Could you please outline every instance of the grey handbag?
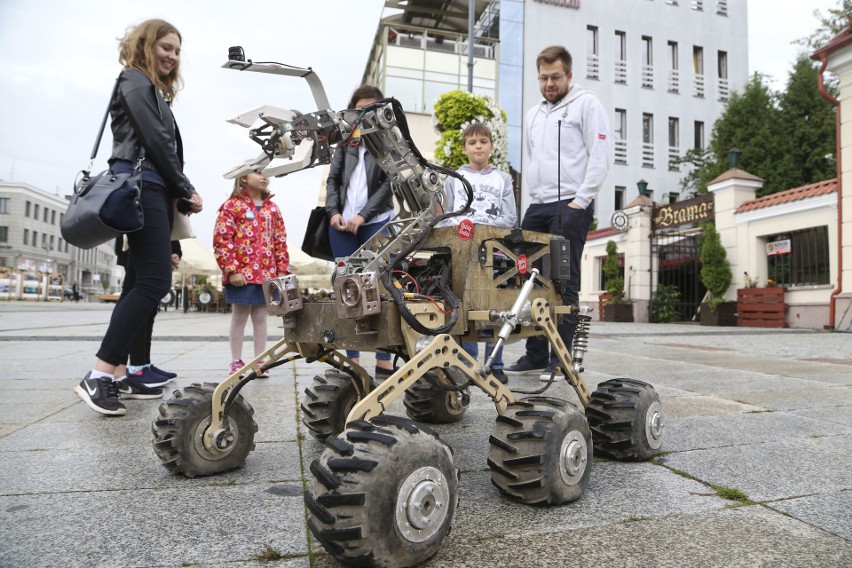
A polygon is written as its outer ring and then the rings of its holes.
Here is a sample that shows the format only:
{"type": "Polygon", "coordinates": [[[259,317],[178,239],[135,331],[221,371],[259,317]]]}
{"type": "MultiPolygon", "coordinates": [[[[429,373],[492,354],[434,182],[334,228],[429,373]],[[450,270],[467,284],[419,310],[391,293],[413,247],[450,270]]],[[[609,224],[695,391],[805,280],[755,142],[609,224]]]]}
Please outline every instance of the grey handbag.
{"type": "Polygon", "coordinates": [[[79,172],[74,184],[74,191],[67,209],[61,220],[60,227],[62,238],[77,248],[90,249],[121,235],[137,231],[144,226],[144,217],[141,202],[140,188],[141,184],[141,165],[144,158],[144,148],[140,148],[139,155],[132,173],[115,173],[107,169],[95,175],[90,174],[102,137],[109,114],[109,108],[117,93],[119,79],[117,79],[92,152],[89,168],[79,172]]]}

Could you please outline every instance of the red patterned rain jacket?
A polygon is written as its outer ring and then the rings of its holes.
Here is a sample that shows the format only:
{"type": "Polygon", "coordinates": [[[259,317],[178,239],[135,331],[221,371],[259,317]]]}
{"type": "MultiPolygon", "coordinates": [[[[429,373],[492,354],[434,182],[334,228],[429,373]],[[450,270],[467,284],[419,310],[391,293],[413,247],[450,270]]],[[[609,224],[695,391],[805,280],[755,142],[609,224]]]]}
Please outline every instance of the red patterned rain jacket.
{"type": "Polygon", "coordinates": [[[271,201],[272,195],[267,196],[260,207],[256,208],[251,198],[245,191],[234,197],[230,198],[220,207],[214,228],[213,244],[214,252],[218,265],[222,269],[225,284],[231,274],[242,273],[248,284],[262,284],[265,280],[289,273],[289,259],[285,226],[282,215],[277,205],[271,201]]]}

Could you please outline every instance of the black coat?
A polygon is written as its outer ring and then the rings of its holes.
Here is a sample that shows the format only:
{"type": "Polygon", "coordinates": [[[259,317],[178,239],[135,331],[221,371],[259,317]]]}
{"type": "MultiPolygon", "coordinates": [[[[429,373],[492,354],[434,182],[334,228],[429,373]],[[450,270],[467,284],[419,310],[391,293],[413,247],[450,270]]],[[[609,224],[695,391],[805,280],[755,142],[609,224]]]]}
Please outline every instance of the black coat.
{"type": "MultiPolygon", "coordinates": [[[[358,164],[359,154],[359,146],[339,145],[335,151],[330,168],[327,184],[325,209],[329,218],[336,214],[341,214],[344,208],[346,193],[352,173],[358,164]]],[[[368,202],[359,213],[365,219],[365,223],[369,223],[372,218],[393,208],[391,185],[386,173],[378,165],[370,153],[365,152],[365,166],[368,188],[368,202]]]]}

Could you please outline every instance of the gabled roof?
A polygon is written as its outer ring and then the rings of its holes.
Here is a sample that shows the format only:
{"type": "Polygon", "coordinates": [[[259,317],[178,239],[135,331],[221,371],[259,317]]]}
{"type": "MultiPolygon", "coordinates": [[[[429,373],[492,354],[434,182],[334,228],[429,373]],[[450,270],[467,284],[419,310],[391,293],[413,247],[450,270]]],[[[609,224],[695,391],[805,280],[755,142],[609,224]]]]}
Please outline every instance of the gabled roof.
{"type": "Polygon", "coordinates": [[[598,229],[591,231],[587,234],[587,241],[590,240],[612,236],[620,234],[621,232],[608,226],[608,228],[598,229]]]}
{"type": "Polygon", "coordinates": [[[823,55],[827,55],[847,45],[852,44],[852,23],[851,23],[834,38],[825,45],[817,50],[811,55],[811,59],[820,60],[823,55]]]}
{"type": "Polygon", "coordinates": [[[708,186],[732,179],[748,180],[761,182],[766,181],[761,178],[744,170],[737,168],[730,168],[716,178],[709,182],[708,186]]]}
{"type": "Polygon", "coordinates": [[[776,193],[745,202],[736,209],[735,213],[740,213],[793,202],[837,192],[838,188],[837,178],[830,179],[818,182],[776,193]]]}

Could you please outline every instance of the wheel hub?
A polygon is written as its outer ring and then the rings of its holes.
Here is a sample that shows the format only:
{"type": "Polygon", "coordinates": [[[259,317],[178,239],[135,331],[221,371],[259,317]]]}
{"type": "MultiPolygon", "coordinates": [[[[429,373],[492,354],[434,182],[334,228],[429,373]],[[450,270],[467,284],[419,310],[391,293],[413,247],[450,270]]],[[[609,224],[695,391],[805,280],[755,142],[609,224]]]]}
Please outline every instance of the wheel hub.
{"type": "Polygon", "coordinates": [[[585,439],[581,433],[577,431],[572,431],[567,434],[563,440],[559,456],[559,467],[561,476],[564,482],[568,485],[575,485],[580,482],[586,469],[588,462],[588,447],[585,439]]]}
{"type": "Polygon", "coordinates": [[[402,536],[412,542],[422,542],[427,540],[437,533],[443,525],[447,517],[450,500],[450,492],[447,480],[443,473],[435,467],[427,466],[418,469],[411,473],[401,485],[397,496],[395,517],[397,526],[402,536]]]}
{"type": "Polygon", "coordinates": [[[660,402],[655,400],[649,407],[646,413],[645,420],[645,432],[648,445],[653,449],[659,449],[662,444],[662,432],[664,424],[664,419],[660,402]]]}
{"type": "Polygon", "coordinates": [[[209,417],[199,423],[195,430],[193,441],[194,448],[197,453],[205,459],[212,461],[220,460],[229,455],[234,448],[239,437],[239,429],[234,420],[229,420],[230,428],[207,432],[211,422],[211,418],[209,417]],[[208,449],[204,444],[204,435],[210,436],[215,450],[208,449]]]}

